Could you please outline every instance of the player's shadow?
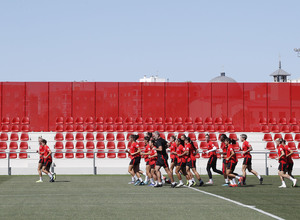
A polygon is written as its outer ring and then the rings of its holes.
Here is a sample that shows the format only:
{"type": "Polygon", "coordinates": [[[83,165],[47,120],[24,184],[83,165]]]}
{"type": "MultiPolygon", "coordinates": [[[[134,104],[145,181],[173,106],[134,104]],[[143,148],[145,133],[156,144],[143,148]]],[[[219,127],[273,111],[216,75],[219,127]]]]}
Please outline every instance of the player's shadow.
{"type": "Polygon", "coordinates": [[[57,182],[72,182],[68,180],[61,180],[59,181],[54,181],[57,182]]]}

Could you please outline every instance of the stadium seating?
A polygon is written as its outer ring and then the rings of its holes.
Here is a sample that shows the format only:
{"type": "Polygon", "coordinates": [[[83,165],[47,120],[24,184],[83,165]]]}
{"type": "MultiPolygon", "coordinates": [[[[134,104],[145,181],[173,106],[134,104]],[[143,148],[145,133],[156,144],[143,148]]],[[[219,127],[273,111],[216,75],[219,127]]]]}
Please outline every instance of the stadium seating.
{"type": "Polygon", "coordinates": [[[18,141],[19,139],[19,137],[17,133],[11,133],[10,138],[11,141],[18,141]]]}
{"type": "Polygon", "coordinates": [[[84,129],[83,125],[76,125],[75,130],[77,132],[83,132],[84,130],[84,129]]]}
{"type": "MultiPolygon", "coordinates": [[[[29,137],[28,133],[22,133],[20,137],[20,140],[23,141],[29,141],[29,137]]],[[[62,138],[63,141],[63,137],[61,133],[60,135],[57,136],[60,138],[62,138]]]]}
{"type": "Polygon", "coordinates": [[[0,159],[4,159],[8,156],[6,156],[6,152],[2,150],[0,150],[0,159]]]}
{"type": "Polygon", "coordinates": [[[84,154],[82,150],[77,150],[75,154],[75,157],[78,158],[84,158],[84,154]]]}
{"type": "Polygon", "coordinates": [[[8,125],[2,125],[1,130],[3,132],[9,132],[10,130],[10,126],[8,125]]]}
{"type": "Polygon", "coordinates": [[[85,140],[92,141],[94,140],[94,134],[92,133],[87,133],[86,136],[85,140]]]}
{"type": "Polygon", "coordinates": [[[154,124],[153,123],[153,121],[152,117],[147,117],[145,120],[145,124],[150,125],[154,124]]]}
{"type": "Polygon", "coordinates": [[[297,119],[295,118],[290,118],[289,123],[289,124],[293,125],[297,125],[298,123],[297,124],[297,119]]]}
{"type": "Polygon", "coordinates": [[[25,150],[26,150],[30,147],[28,147],[28,142],[21,142],[20,145],[20,149],[25,150]]]}
{"type": "Polygon", "coordinates": [[[28,157],[27,151],[23,150],[21,150],[19,154],[19,159],[27,159],[28,157]]]}
{"type": "Polygon", "coordinates": [[[18,143],[16,142],[10,142],[9,149],[14,150],[18,149],[18,143]]]}
{"type": "Polygon", "coordinates": [[[172,125],[173,123],[173,119],[171,117],[167,117],[165,120],[165,124],[168,125],[172,125]]]}
{"type": "Polygon", "coordinates": [[[70,159],[74,158],[74,152],[73,154],[72,150],[67,150],[65,154],[65,158],[70,159]]]}
{"type": "Polygon", "coordinates": [[[67,117],[66,122],[67,125],[73,125],[74,121],[73,117],[67,117]]]}
{"type": "Polygon", "coordinates": [[[270,159],[274,159],[278,157],[278,155],[276,151],[272,150],[271,149],[269,156],[270,159]]]}
{"type": "Polygon", "coordinates": [[[183,119],[180,117],[176,117],[174,123],[176,125],[182,125],[183,123],[183,119]]]}
{"type": "Polygon", "coordinates": [[[117,149],[126,149],[126,147],[125,142],[118,142],[117,147],[117,149]]]}
{"type": "Polygon", "coordinates": [[[89,125],[91,124],[85,126],[85,131],[89,132],[93,132],[94,130],[94,125],[89,125]]]}
{"type": "Polygon", "coordinates": [[[215,124],[218,125],[222,125],[223,123],[223,119],[221,117],[217,117],[215,120],[215,124]]]}
{"type": "Polygon", "coordinates": [[[107,145],[107,147],[105,148],[110,149],[115,149],[115,143],[113,142],[108,142],[107,145]]]}
{"type": "Polygon", "coordinates": [[[63,143],[64,142],[56,142],[54,148],[55,149],[63,149],[64,148],[63,143]]]}
{"type": "Polygon", "coordinates": [[[65,131],[69,132],[73,132],[74,130],[74,129],[73,125],[67,125],[65,131]]]}
{"type": "Polygon", "coordinates": [[[123,118],[121,117],[117,117],[115,120],[115,124],[119,125],[123,124],[123,118]]]}
{"type": "Polygon", "coordinates": [[[0,137],[1,141],[7,141],[8,140],[8,136],[7,133],[1,133],[0,137]]]}
{"type": "Polygon", "coordinates": [[[115,151],[109,150],[107,154],[107,158],[112,158],[110,159],[116,158],[116,153],[113,152],[115,151]]]}
{"type": "Polygon", "coordinates": [[[22,123],[21,121],[22,125],[29,125],[30,124],[30,120],[29,117],[23,117],[22,119],[22,123]]]}
{"type": "Polygon", "coordinates": [[[264,141],[273,141],[272,136],[271,134],[264,134],[263,142],[264,141]]]}
{"type": "Polygon", "coordinates": [[[89,140],[86,144],[86,149],[94,149],[95,147],[94,142],[90,141],[89,140]]]}
{"type": "Polygon", "coordinates": [[[79,125],[78,124],[82,125],[84,122],[84,121],[83,117],[77,117],[75,121],[75,124],[79,125]]]}
{"type": "Polygon", "coordinates": [[[83,141],[84,139],[83,133],[76,133],[75,140],[79,141],[83,141]]]}
{"type": "Polygon", "coordinates": [[[188,136],[192,141],[196,141],[196,137],[194,133],[189,133],[188,136]]]}
{"type": "Polygon", "coordinates": [[[96,125],[95,130],[97,132],[103,132],[104,130],[104,126],[102,125],[96,125]]]}
{"type": "Polygon", "coordinates": [[[88,116],[85,120],[85,123],[88,124],[94,124],[94,118],[90,116],[89,118],[88,116]]]}
{"type": "Polygon", "coordinates": [[[190,117],[186,117],[184,121],[184,124],[187,125],[192,125],[193,123],[193,119],[190,117]]]}
{"type": "Polygon", "coordinates": [[[293,142],[289,142],[288,145],[291,149],[292,150],[296,150],[297,149],[295,143],[293,142]]]}
{"type": "Polygon", "coordinates": [[[124,134],[122,133],[118,133],[116,137],[116,140],[119,141],[124,141],[125,139],[124,134]]]}
{"type": "Polygon", "coordinates": [[[76,147],[74,148],[79,149],[84,149],[84,143],[82,142],[76,142],[76,147]]]}
{"type": "Polygon", "coordinates": [[[158,125],[162,125],[163,124],[163,120],[162,117],[159,117],[155,119],[155,124],[158,125]]]}
{"type": "Polygon", "coordinates": [[[233,123],[233,121],[231,117],[227,118],[226,117],[225,124],[228,125],[232,125],[233,123]]]}
{"type": "Polygon", "coordinates": [[[29,132],[30,131],[29,126],[30,125],[22,125],[21,128],[21,132],[29,132]]]}
{"type": "Polygon", "coordinates": [[[73,142],[66,142],[65,149],[74,149],[74,145],[73,142]]]}
{"type": "Polygon", "coordinates": [[[65,137],[65,140],[70,141],[74,140],[74,135],[71,133],[67,133],[65,137]]]}
{"type": "Polygon", "coordinates": [[[300,142],[300,134],[295,134],[295,136],[294,140],[298,142],[300,142]]]}
{"type": "Polygon", "coordinates": [[[134,124],[133,123],[133,121],[132,117],[129,117],[125,119],[125,124],[130,125],[134,124]]]}
{"type": "Polygon", "coordinates": [[[99,158],[105,158],[105,154],[103,150],[98,150],[96,154],[96,157],[99,158]]]}
{"type": "Polygon", "coordinates": [[[59,125],[64,124],[64,118],[62,117],[57,117],[56,120],[56,124],[59,125]]]}
{"type": "Polygon", "coordinates": [[[10,150],[9,153],[9,158],[12,159],[17,159],[17,154],[15,150],[10,150]]]}
{"type": "Polygon", "coordinates": [[[284,139],[284,140],[289,141],[294,141],[293,138],[292,134],[285,134],[284,139]]]}
{"type": "Polygon", "coordinates": [[[96,123],[97,125],[102,124],[104,124],[104,120],[103,117],[97,117],[96,119],[96,123]]]}
{"type": "Polygon", "coordinates": [[[198,125],[202,125],[203,123],[203,119],[201,117],[197,117],[195,120],[195,124],[198,125]]]}
{"type": "Polygon", "coordinates": [[[112,133],[107,133],[106,138],[107,141],[114,141],[115,139],[114,134],[112,133]]]}
{"type": "Polygon", "coordinates": [[[269,150],[275,150],[275,146],[274,142],[267,142],[266,149],[269,150]]]}
{"type": "Polygon", "coordinates": [[[105,143],[103,142],[97,142],[96,148],[99,149],[105,149],[105,143]]]}
{"type": "Polygon", "coordinates": [[[7,143],[5,142],[0,142],[0,149],[2,150],[6,150],[7,148],[7,143]]]}
{"type": "Polygon", "coordinates": [[[135,124],[140,125],[144,124],[143,123],[143,121],[142,117],[137,117],[135,121],[135,124]]]}
{"type": "Polygon", "coordinates": [[[87,158],[94,158],[94,151],[92,150],[87,150],[86,157],[87,158]]]}
{"type": "Polygon", "coordinates": [[[20,129],[19,125],[12,125],[11,130],[13,132],[19,132],[20,130],[20,129]]]}

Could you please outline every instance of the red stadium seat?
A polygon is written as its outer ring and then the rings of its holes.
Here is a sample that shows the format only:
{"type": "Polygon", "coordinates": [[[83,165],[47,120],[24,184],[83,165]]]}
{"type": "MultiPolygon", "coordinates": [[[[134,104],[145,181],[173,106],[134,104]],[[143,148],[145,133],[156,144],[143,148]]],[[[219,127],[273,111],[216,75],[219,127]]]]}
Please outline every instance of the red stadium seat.
{"type": "Polygon", "coordinates": [[[267,125],[267,120],[264,116],[264,118],[260,118],[259,123],[261,125],[267,125]]]}
{"type": "Polygon", "coordinates": [[[203,119],[201,117],[197,117],[195,120],[195,124],[198,125],[202,125],[203,123],[203,119]]]}
{"type": "Polygon", "coordinates": [[[99,149],[105,149],[105,143],[103,142],[97,142],[96,148],[99,149]]]}
{"type": "Polygon", "coordinates": [[[104,137],[103,133],[97,133],[96,138],[97,141],[104,141],[104,137]]]}
{"type": "Polygon", "coordinates": [[[145,120],[145,124],[150,125],[154,124],[153,123],[153,121],[152,117],[147,117],[145,120]]]}
{"type": "Polygon", "coordinates": [[[275,150],[275,147],[274,142],[267,142],[266,149],[269,150],[275,150]]]}
{"type": "Polygon", "coordinates": [[[285,133],[289,133],[290,131],[290,127],[288,125],[284,125],[283,127],[282,125],[281,132],[285,133]]]}
{"type": "Polygon", "coordinates": [[[90,124],[85,127],[85,131],[90,132],[94,132],[94,125],[90,124]]]}
{"type": "Polygon", "coordinates": [[[104,130],[104,129],[103,125],[96,125],[95,131],[98,132],[103,132],[104,130]]]}
{"type": "Polygon", "coordinates": [[[142,125],[137,125],[135,130],[138,132],[144,132],[144,126],[142,125]]]}
{"type": "Polygon", "coordinates": [[[125,124],[130,125],[134,124],[133,123],[133,121],[132,117],[129,117],[125,119],[125,124]]]}
{"type": "Polygon", "coordinates": [[[238,159],[242,159],[243,157],[243,153],[242,155],[241,151],[236,151],[237,160],[238,159]]]}
{"type": "Polygon", "coordinates": [[[132,125],[127,125],[126,127],[126,131],[129,132],[134,132],[134,126],[132,125]]]}
{"type": "Polygon", "coordinates": [[[206,129],[204,129],[208,132],[215,132],[215,128],[214,125],[210,125],[206,126],[206,129]]]}
{"type": "Polygon", "coordinates": [[[223,119],[221,117],[217,117],[215,120],[215,124],[218,125],[222,125],[223,123],[223,119]]]}
{"type": "Polygon", "coordinates": [[[268,126],[267,125],[263,125],[261,128],[261,132],[265,133],[269,133],[270,131],[268,126]]]}
{"type": "Polygon", "coordinates": [[[216,130],[216,131],[220,133],[224,133],[226,130],[225,131],[225,126],[223,125],[219,125],[216,130]]]}
{"type": "Polygon", "coordinates": [[[297,122],[297,119],[295,118],[290,118],[289,123],[290,124],[295,125],[299,124],[297,122]]]}
{"type": "Polygon", "coordinates": [[[9,158],[12,159],[16,159],[17,158],[17,154],[15,150],[10,150],[9,158]]]}
{"type": "Polygon", "coordinates": [[[108,142],[107,145],[107,147],[105,148],[110,149],[115,149],[115,143],[113,142],[108,142]]]}
{"type": "Polygon", "coordinates": [[[171,117],[167,117],[165,120],[165,124],[168,125],[172,125],[173,123],[173,119],[171,117]]]}
{"type": "Polygon", "coordinates": [[[156,130],[160,132],[164,132],[165,131],[164,126],[165,125],[158,125],[156,129],[156,130]]]}
{"type": "Polygon", "coordinates": [[[18,149],[18,143],[16,142],[10,142],[9,149],[14,150],[18,149]]]}
{"type": "Polygon", "coordinates": [[[0,149],[2,150],[6,150],[7,148],[7,143],[5,142],[0,142],[0,149]]]}
{"type": "Polygon", "coordinates": [[[62,125],[57,125],[55,129],[56,132],[63,132],[64,130],[64,126],[62,125]]]}
{"type": "Polygon", "coordinates": [[[86,149],[94,149],[95,147],[94,142],[90,141],[89,140],[86,144],[86,149]]]}
{"type": "Polygon", "coordinates": [[[128,133],[126,137],[126,140],[129,141],[130,134],[131,136],[132,134],[133,133],[128,133]]]}
{"type": "MultiPolygon", "coordinates": [[[[272,136],[271,134],[264,134],[263,141],[273,141],[272,136]]],[[[276,135],[276,134],[275,133],[275,135],[276,135]]]]}
{"type": "Polygon", "coordinates": [[[135,124],[142,125],[143,124],[143,120],[142,117],[137,117],[135,121],[135,124]]]}
{"type": "Polygon", "coordinates": [[[199,141],[205,141],[206,140],[205,135],[205,133],[199,133],[198,138],[199,141]]]}
{"type": "Polygon", "coordinates": [[[74,148],[79,149],[84,149],[84,143],[82,142],[76,142],[76,147],[74,148]]]}
{"type": "Polygon", "coordinates": [[[28,148],[28,142],[21,142],[20,145],[20,149],[27,150],[28,148]]]}
{"type": "Polygon", "coordinates": [[[98,150],[96,156],[98,158],[105,158],[105,154],[103,150],[98,150]]]}
{"type": "Polygon", "coordinates": [[[296,150],[297,149],[295,143],[293,142],[289,142],[288,145],[291,149],[292,150],[296,150]]]}
{"type": "Polygon", "coordinates": [[[19,132],[20,130],[20,129],[19,125],[12,125],[11,130],[13,132],[19,132]]]}
{"type": "Polygon", "coordinates": [[[12,119],[12,124],[15,125],[19,125],[20,123],[20,118],[18,117],[16,117],[12,119]]]}
{"type": "Polygon", "coordinates": [[[63,158],[63,154],[61,150],[56,150],[55,155],[54,153],[54,158],[58,159],[62,159],[63,158]]]}
{"type": "Polygon", "coordinates": [[[104,124],[104,120],[103,117],[97,117],[96,119],[96,123],[97,125],[100,124],[104,124]]]}
{"type": "Polygon", "coordinates": [[[131,146],[131,142],[128,142],[127,146],[128,150],[131,146]]]}
{"type": "Polygon", "coordinates": [[[166,131],[169,132],[174,132],[175,130],[173,125],[167,125],[166,127],[166,131]]]}
{"type": "Polygon", "coordinates": [[[126,149],[126,147],[125,142],[118,142],[117,147],[117,149],[126,149]]]}
{"type": "Polygon", "coordinates": [[[73,141],[74,139],[73,133],[67,133],[65,137],[65,140],[69,141],[73,141]]]}
{"type": "Polygon", "coordinates": [[[74,158],[74,152],[73,154],[72,150],[67,150],[65,154],[65,158],[70,159],[74,158]]]}
{"type": "Polygon", "coordinates": [[[84,122],[84,121],[83,117],[77,117],[75,121],[75,124],[83,124],[84,122]]]}
{"type": "Polygon", "coordinates": [[[24,125],[26,125],[30,124],[30,120],[29,117],[24,117],[23,116],[22,121],[21,123],[24,125]]]}
{"type": "Polygon", "coordinates": [[[116,153],[115,155],[114,151],[109,150],[107,154],[107,157],[112,159],[115,158],[116,158],[116,153]]]}
{"type": "Polygon", "coordinates": [[[298,125],[294,125],[292,128],[292,132],[295,133],[300,133],[300,129],[298,125]]]}
{"type": "Polygon", "coordinates": [[[83,132],[84,130],[83,125],[76,125],[75,131],[78,132],[83,132]]]}
{"type": "Polygon", "coordinates": [[[228,131],[226,132],[233,133],[235,132],[235,129],[233,125],[229,125],[229,127],[228,125],[226,130],[228,131]]]}
{"type": "Polygon", "coordinates": [[[144,141],[144,134],[142,133],[137,134],[139,135],[138,141],[144,141]]]}
{"type": "Polygon", "coordinates": [[[71,117],[67,117],[66,122],[67,125],[70,125],[74,124],[74,120],[73,117],[69,116],[71,117]]]}
{"type": "Polygon", "coordinates": [[[175,136],[174,133],[168,133],[167,138],[168,141],[170,141],[171,136],[175,136]]]}
{"type": "Polygon", "coordinates": [[[226,118],[225,123],[227,125],[232,125],[233,123],[233,121],[231,117],[227,117],[229,118],[226,118]]]}
{"type": "Polygon", "coordinates": [[[187,125],[186,127],[186,131],[190,132],[194,132],[195,130],[193,125],[187,125]]]}
{"type": "Polygon", "coordinates": [[[153,125],[147,125],[146,130],[148,132],[154,132],[155,130],[153,125]]]}
{"type": "Polygon", "coordinates": [[[294,141],[293,138],[292,134],[285,134],[284,139],[285,140],[289,142],[290,141],[294,141]]]}
{"type": "Polygon", "coordinates": [[[159,117],[155,119],[155,124],[158,125],[162,125],[163,124],[163,120],[162,117],[159,117]]]}
{"type": "Polygon", "coordinates": [[[269,124],[274,125],[278,124],[277,123],[276,117],[275,119],[274,117],[269,119],[269,124]]]}
{"type": "Polygon", "coordinates": [[[205,130],[203,125],[197,125],[196,130],[194,131],[199,132],[204,132],[205,130]]]}
{"type": "Polygon", "coordinates": [[[274,136],[274,140],[279,139],[277,138],[282,138],[282,135],[280,134],[275,134],[274,136]]]}
{"type": "Polygon", "coordinates": [[[87,158],[91,158],[89,159],[94,158],[94,151],[92,150],[87,150],[86,157],[87,158]]]}
{"type": "Polygon", "coordinates": [[[86,140],[93,141],[94,139],[94,134],[92,133],[87,133],[86,136],[86,140]]]}
{"type": "Polygon", "coordinates": [[[66,142],[65,149],[74,149],[74,145],[73,142],[66,142]]]}
{"type": "MultiPolygon", "coordinates": [[[[56,134],[54,139],[57,141],[63,141],[64,139],[63,134],[62,133],[58,133],[56,134]]],[[[21,135],[21,141],[22,139],[22,135],[26,135],[24,134],[21,135]]],[[[24,138],[23,140],[25,141],[24,138]]],[[[27,135],[28,137],[28,134],[27,135]]]]}
{"type": "Polygon", "coordinates": [[[23,150],[21,150],[19,154],[19,159],[27,159],[28,157],[27,151],[23,150]]]}
{"type": "Polygon", "coordinates": [[[30,131],[29,126],[30,125],[22,125],[21,128],[21,132],[29,132],[30,131]]]}
{"type": "Polygon", "coordinates": [[[287,119],[285,118],[280,118],[279,123],[279,124],[284,125],[288,124],[287,123],[287,119]]]}
{"type": "Polygon", "coordinates": [[[235,133],[231,133],[230,135],[229,133],[229,138],[237,141],[238,139],[236,134],[235,133]]]}
{"type": "Polygon", "coordinates": [[[204,123],[207,125],[212,125],[213,123],[213,119],[210,117],[208,117],[206,118],[204,123]]]}
{"type": "Polygon", "coordinates": [[[83,133],[76,133],[75,140],[79,141],[83,141],[84,139],[83,133]]]}
{"type": "Polygon", "coordinates": [[[240,151],[241,149],[238,142],[237,143],[233,145],[234,150],[236,151],[240,151]]]}
{"type": "Polygon", "coordinates": [[[194,133],[189,133],[188,136],[192,141],[196,141],[196,137],[194,133]]]}
{"type": "Polygon", "coordinates": [[[123,125],[123,118],[121,117],[117,117],[115,120],[115,124],[121,125],[122,123],[123,125]]]}
{"type": "Polygon", "coordinates": [[[207,142],[201,142],[200,147],[200,149],[205,150],[207,150],[208,149],[207,142]]]}
{"type": "Polygon", "coordinates": [[[28,133],[22,133],[20,137],[20,140],[23,141],[29,141],[29,138],[28,133]]]}
{"type": "Polygon", "coordinates": [[[186,117],[184,121],[184,124],[187,125],[192,125],[193,123],[193,119],[190,117],[186,117]]]}
{"type": "Polygon", "coordinates": [[[124,141],[125,139],[124,134],[122,133],[118,133],[116,137],[116,140],[119,141],[124,141]]]}
{"type": "Polygon", "coordinates": [[[177,125],[176,127],[176,131],[179,132],[184,132],[185,130],[183,125],[177,125]]]}
{"type": "Polygon", "coordinates": [[[299,159],[300,157],[299,156],[299,152],[297,151],[293,151],[295,152],[291,155],[292,159],[299,159]]]}
{"type": "Polygon", "coordinates": [[[112,133],[107,133],[106,138],[107,141],[114,141],[115,139],[114,134],[112,133]]]}
{"type": "Polygon", "coordinates": [[[185,136],[185,137],[187,136],[183,133],[178,133],[177,138],[182,138],[180,137],[185,136]]]}
{"type": "Polygon", "coordinates": [[[80,150],[76,151],[76,155],[75,153],[76,158],[77,158],[79,159],[84,158],[84,154],[82,150],[80,150]]]}
{"type": "Polygon", "coordinates": [[[118,152],[117,157],[121,159],[126,158],[126,153],[119,153],[118,152]]]}
{"type": "Polygon", "coordinates": [[[221,158],[220,150],[218,150],[216,151],[217,155],[217,158],[221,158]]]}
{"type": "Polygon", "coordinates": [[[295,134],[295,141],[300,142],[300,134],[295,134]]]}
{"type": "Polygon", "coordinates": [[[10,130],[10,126],[8,125],[2,125],[1,127],[1,131],[4,132],[9,132],[10,130]]]}
{"type": "Polygon", "coordinates": [[[274,159],[278,157],[278,155],[276,151],[272,150],[271,149],[269,156],[270,159],[274,159]]]}
{"type": "Polygon", "coordinates": [[[7,141],[8,139],[8,137],[7,133],[1,133],[0,138],[1,141],[7,141]]]}
{"type": "Polygon", "coordinates": [[[105,129],[107,132],[114,132],[114,126],[112,125],[107,125],[105,129]]]}
{"type": "Polygon", "coordinates": [[[55,149],[63,149],[64,148],[63,143],[64,142],[56,142],[54,148],[55,149]]]}
{"type": "Polygon", "coordinates": [[[183,119],[180,117],[176,117],[178,118],[175,118],[174,124],[179,125],[183,124],[183,119]]]}
{"type": "Polygon", "coordinates": [[[116,131],[119,132],[123,132],[124,130],[124,129],[123,125],[117,125],[116,127],[116,131]]]}
{"type": "Polygon", "coordinates": [[[86,124],[94,124],[94,118],[90,116],[86,118],[85,121],[86,124]]]}
{"type": "Polygon", "coordinates": [[[74,130],[74,129],[73,125],[67,125],[65,131],[69,132],[73,132],[74,130]]]}
{"type": "Polygon", "coordinates": [[[19,137],[17,133],[11,133],[10,138],[11,141],[18,141],[19,139],[19,137]]]}
{"type": "Polygon", "coordinates": [[[57,117],[56,119],[56,123],[57,125],[64,124],[64,118],[62,117],[57,117]]]}
{"type": "Polygon", "coordinates": [[[6,157],[6,152],[2,150],[0,150],[0,159],[5,159],[6,157]]]}
{"type": "Polygon", "coordinates": [[[213,141],[217,141],[217,139],[216,134],[212,133],[208,134],[210,135],[210,140],[213,141]]]}

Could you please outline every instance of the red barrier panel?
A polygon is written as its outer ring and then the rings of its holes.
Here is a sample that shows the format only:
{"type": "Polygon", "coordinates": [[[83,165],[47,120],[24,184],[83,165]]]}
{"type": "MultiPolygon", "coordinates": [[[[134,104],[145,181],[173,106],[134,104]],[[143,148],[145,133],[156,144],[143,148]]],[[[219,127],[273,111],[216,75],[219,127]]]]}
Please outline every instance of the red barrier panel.
{"type": "Polygon", "coordinates": [[[242,83],[232,83],[228,84],[228,116],[227,118],[228,122],[231,118],[236,131],[243,131],[244,129],[244,110],[243,112],[244,107],[243,105],[244,99],[243,94],[244,96],[244,84],[242,83]]]}
{"type": "Polygon", "coordinates": [[[130,83],[124,82],[126,83],[119,83],[119,116],[124,118],[129,117],[131,117],[136,118],[141,116],[142,115],[141,108],[142,110],[141,101],[142,96],[141,89],[141,83],[130,82],[130,83]]]}
{"type": "Polygon", "coordinates": [[[225,122],[225,120],[227,117],[227,103],[228,105],[227,98],[228,94],[227,93],[227,83],[213,83],[212,86],[212,116],[213,120],[214,120],[219,117],[223,119],[225,122]]]}
{"type": "Polygon", "coordinates": [[[96,85],[96,116],[98,117],[102,117],[106,118],[107,117],[111,117],[115,118],[118,117],[118,103],[119,95],[118,86],[118,82],[97,82],[96,85]]]}
{"type": "Polygon", "coordinates": [[[166,83],[166,91],[165,110],[166,108],[165,116],[168,117],[172,117],[174,121],[175,117],[180,117],[184,118],[189,116],[188,106],[189,102],[188,97],[188,83],[166,83]]]}
{"type": "MultiPolygon", "coordinates": [[[[300,117],[300,83],[292,83],[291,86],[291,118],[295,118],[299,119],[300,117]]],[[[287,120],[290,120],[288,117],[287,120]]]]}

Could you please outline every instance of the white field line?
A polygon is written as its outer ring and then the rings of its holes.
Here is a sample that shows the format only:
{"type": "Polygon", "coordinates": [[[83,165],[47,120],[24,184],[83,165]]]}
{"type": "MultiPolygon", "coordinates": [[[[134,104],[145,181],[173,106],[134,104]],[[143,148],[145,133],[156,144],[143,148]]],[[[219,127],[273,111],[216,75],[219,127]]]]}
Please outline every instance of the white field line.
{"type": "Polygon", "coordinates": [[[256,208],[255,207],[255,206],[246,205],[242,203],[229,199],[225,197],[221,196],[211,193],[194,188],[190,187],[186,187],[185,185],[185,187],[202,193],[208,195],[230,202],[243,207],[248,208],[263,214],[278,220],[284,220],[284,219],[280,217],[264,211],[260,209],[256,208]]]}

